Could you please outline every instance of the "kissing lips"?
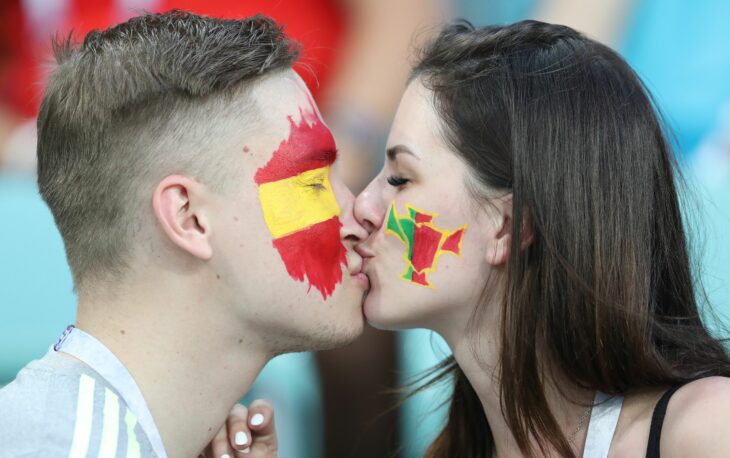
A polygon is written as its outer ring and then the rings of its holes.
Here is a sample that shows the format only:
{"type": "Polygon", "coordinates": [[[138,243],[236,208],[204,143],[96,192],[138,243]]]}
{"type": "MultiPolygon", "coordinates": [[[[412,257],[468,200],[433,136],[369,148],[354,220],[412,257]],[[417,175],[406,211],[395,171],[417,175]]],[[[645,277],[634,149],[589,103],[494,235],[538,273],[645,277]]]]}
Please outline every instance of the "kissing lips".
{"type": "Polygon", "coordinates": [[[352,276],[355,280],[357,284],[363,288],[363,289],[368,290],[370,289],[370,282],[368,276],[362,272],[360,272],[352,276]]]}
{"type": "Polygon", "coordinates": [[[364,264],[364,259],[355,252],[348,252],[347,255],[348,266],[348,270],[351,276],[360,287],[366,290],[370,289],[370,284],[368,276],[362,271],[364,264]]]}

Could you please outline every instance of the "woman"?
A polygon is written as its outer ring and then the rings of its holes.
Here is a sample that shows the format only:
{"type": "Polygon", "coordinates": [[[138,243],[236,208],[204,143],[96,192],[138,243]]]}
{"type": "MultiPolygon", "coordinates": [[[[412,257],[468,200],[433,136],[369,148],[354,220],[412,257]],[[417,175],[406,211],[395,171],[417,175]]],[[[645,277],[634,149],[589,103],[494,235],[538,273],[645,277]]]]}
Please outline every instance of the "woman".
{"type": "Polygon", "coordinates": [[[363,309],[372,326],[393,329],[424,327],[440,333],[450,345],[454,355],[434,370],[434,379],[455,378],[448,423],[427,452],[428,457],[549,456],[677,456],[730,456],[730,435],[724,433],[730,417],[730,363],[722,344],[711,336],[701,320],[675,183],[676,164],[646,88],[618,54],[564,26],[527,21],[503,27],[473,28],[464,22],[447,27],[422,55],[401,102],[389,138],[385,167],[356,200],[355,215],[372,234],[357,250],[366,258],[364,269],[372,285],[363,309]]]}
{"type": "Polygon", "coordinates": [[[723,432],[730,419],[730,380],[730,361],[720,342],[712,337],[701,321],[674,179],[676,165],[646,89],[618,54],[566,27],[529,21],[475,30],[466,23],[447,27],[417,63],[391,130],[385,167],[356,201],[356,215],[372,234],[360,248],[372,287],[363,307],[370,324],[386,328],[426,327],[442,334],[454,353],[434,374],[453,374],[455,383],[448,423],[429,450],[429,457],[515,456],[530,455],[569,456],[609,456],[663,456],[729,456],[730,440],[723,432]],[[661,430],[659,417],[649,432],[657,401],[677,385],[661,430]],[[618,414],[616,426],[604,419],[618,414]],[[589,420],[594,427],[586,445],[589,420]]]}

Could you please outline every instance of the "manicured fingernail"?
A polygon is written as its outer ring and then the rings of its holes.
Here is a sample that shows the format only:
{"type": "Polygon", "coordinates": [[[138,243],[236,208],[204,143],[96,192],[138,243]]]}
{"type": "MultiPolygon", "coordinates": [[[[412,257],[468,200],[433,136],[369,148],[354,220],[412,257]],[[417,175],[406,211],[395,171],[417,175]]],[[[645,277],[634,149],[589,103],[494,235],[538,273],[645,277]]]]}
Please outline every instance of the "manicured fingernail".
{"type": "Polygon", "coordinates": [[[222,457],[219,458],[231,458],[230,455],[228,455],[227,453],[220,456],[222,457]]]}
{"type": "Polygon", "coordinates": [[[264,416],[262,414],[258,413],[253,416],[250,421],[251,425],[255,426],[259,426],[263,424],[264,420],[264,416]]]}
{"type": "Polygon", "coordinates": [[[249,454],[250,452],[250,447],[248,447],[242,450],[241,451],[242,453],[249,454]]]}
{"type": "Polygon", "coordinates": [[[235,441],[236,445],[245,445],[248,443],[248,439],[247,435],[243,432],[237,432],[235,435],[235,441]]]}

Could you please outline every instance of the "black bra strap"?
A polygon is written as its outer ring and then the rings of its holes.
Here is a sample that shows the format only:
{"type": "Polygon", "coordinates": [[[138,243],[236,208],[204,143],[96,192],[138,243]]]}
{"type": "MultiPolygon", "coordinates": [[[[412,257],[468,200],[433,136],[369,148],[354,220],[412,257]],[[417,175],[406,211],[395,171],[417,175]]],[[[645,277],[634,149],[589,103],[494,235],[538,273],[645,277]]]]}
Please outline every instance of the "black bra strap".
{"type": "Polygon", "coordinates": [[[660,440],[662,427],[670,397],[683,385],[679,384],[673,386],[665,392],[657,403],[653,412],[650,429],[649,441],[647,447],[646,458],[660,458],[660,440]]]}

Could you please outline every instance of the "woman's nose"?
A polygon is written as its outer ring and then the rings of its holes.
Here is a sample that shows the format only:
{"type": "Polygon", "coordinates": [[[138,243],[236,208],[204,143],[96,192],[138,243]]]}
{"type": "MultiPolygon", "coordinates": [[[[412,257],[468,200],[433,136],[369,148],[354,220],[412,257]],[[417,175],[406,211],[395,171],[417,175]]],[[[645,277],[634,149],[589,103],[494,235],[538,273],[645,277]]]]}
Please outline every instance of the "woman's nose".
{"type": "Polygon", "coordinates": [[[376,179],[371,182],[355,199],[354,212],[355,217],[361,225],[368,233],[372,233],[380,228],[383,222],[386,208],[382,198],[382,194],[377,190],[376,179]]]}

